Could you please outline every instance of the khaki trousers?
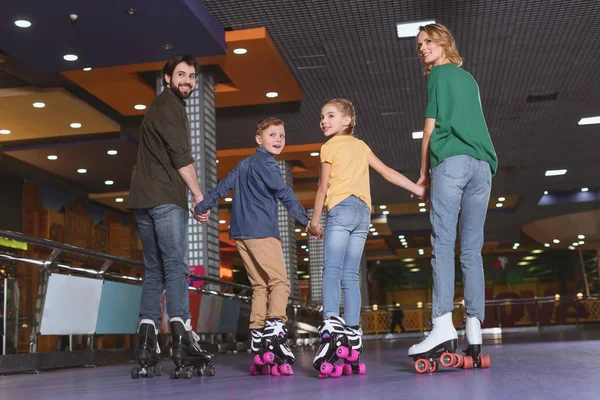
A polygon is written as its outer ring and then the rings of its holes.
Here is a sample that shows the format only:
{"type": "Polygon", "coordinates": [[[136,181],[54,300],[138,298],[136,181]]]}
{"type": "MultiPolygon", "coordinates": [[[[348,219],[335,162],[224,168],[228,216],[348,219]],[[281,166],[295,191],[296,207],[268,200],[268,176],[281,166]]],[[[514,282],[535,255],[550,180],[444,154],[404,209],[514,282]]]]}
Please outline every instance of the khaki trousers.
{"type": "Polygon", "coordinates": [[[277,238],[270,237],[268,238],[236,240],[236,245],[243,262],[253,289],[250,322],[250,329],[263,329],[266,319],[280,319],[287,323],[286,311],[290,290],[281,243],[277,238]]]}

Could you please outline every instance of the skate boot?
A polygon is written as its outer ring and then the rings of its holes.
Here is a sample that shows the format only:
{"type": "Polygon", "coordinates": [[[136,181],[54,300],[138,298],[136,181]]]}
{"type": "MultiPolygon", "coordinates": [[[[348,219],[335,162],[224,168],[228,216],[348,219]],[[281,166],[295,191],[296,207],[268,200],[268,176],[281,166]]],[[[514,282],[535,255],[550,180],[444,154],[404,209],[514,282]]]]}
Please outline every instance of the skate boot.
{"type": "Polygon", "coordinates": [[[452,321],[452,313],[448,313],[433,320],[433,328],[428,337],[421,342],[412,346],[407,353],[415,362],[415,368],[418,373],[435,372],[438,368],[438,358],[440,364],[445,367],[459,367],[462,357],[459,355],[455,354],[458,340],[458,336],[452,321]]]}
{"type": "Polygon", "coordinates": [[[350,351],[349,355],[344,360],[343,371],[343,375],[350,375],[355,373],[363,376],[366,372],[366,368],[365,364],[359,362],[360,357],[362,350],[362,339],[363,331],[359,326],[355,327],[345,326],[350,351]]]}
{"type": "Polygon", "coordinates": [[[132,378],[136,379],[140,377],[147,377],[151,378],[156,375],[159,376],[163,374],[163,368],[160,362],[160,348],[158,342],[158,330],[155,325],[154,321],[148,319],[144,319],[140,321],[138,328],[139,340],[137,350],[137,357],[138,367],[133,368],[131,372],[132,378]]]}
{"type": "Polygon", "coordinates": [[[344,320],[339,317],[333,316],[323,320],[318,329],[321,337],[321,342],[316,355],[313,361],[313,367],[319,371],[319,378],[325,378],[330,375],[333,377],[340,377],[343,372],[343,367],[335,365],[335,362],[341,359],[345,359],[350,353],[350,347],[348,338],[344,324],[344,320]]]}
{"type": "Polygon", "coordinates": [[[279,319],[268,319],[262,335],[262,341],[261,352],[254,356],[254,361],[257,366],[261,366],[261,374],[265,375],[269,373],[274,376],[285,375],[293,375],[293,371],[291,366],[294,362],[295,358],[287,342],[287,327],[283,321],[279,319]]]}
{"type": "Polygon", "coordinates": [[[481,330],[481,323],[477,317],[469,317],[468,315],[465,329],[467,345],[468,345],[467,349],[463,350],[465,354],[462,365],[464,369],[479,368],[490,368],[490,356],[481,354],[482,337],[481,330]]]}
{"type": "Polygon", "coordinates": [[[181,318],[176,317],[170,319],[169,323],[172,337],[172,357],[175,365],[175,369],[171,374],[171,379],[178,379],[181,377],[188,379],[195,375],[200,376],[206,375],[211,376],[215,376],[215,367],[211,364],[212,355],[206,351],[202,350],[198,342],[199,338],[197,334],[191,328],[189,319],[185,324],[181,318]]]}

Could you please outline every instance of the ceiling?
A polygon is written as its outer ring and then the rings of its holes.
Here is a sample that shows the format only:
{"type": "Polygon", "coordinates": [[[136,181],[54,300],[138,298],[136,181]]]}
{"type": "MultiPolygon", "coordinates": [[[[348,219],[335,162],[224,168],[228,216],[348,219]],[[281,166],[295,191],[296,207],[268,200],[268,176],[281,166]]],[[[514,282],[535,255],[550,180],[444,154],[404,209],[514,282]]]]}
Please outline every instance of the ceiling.
{"type": "MultiPolygon", "coordinates": [[[[287,146],[281,158],[293,161],[296,193],[303,204],[310,208],[318,178],[318,157],[309,156],[325,141],[318,127],[320,108],[325,99],[342,96],[351,99],[357,110],[357,133],[386,164],[416,180],[420,158],[420,140],[413,140],[411,133],[422,130],[426,84],[412,38],[400,39],[396,37],[396,23],[433,19],[448,26],[454,34],[466,68],[478,80],[485,117],[501,164],[494,182],[487,221],[485,252],[510,252],[517,241],[523,249],[536,248],[550,237],[562,240],[552,248],[565,248],[574,241],[571,220],[553,218],[577,213],[586,218],[586,248],[600,248],[600,223],[595,211],[600,201],[600,125],[578,126],[580,118],[600,115],[600,75],[596,71],[600,53],[594,37],[600,37],[600,1],[524,0],[516,3],[482,0],[475,2],[420,1],[414,0],[351,1],[219,0],[173,0],[173,18],[152,18],[159,6],[159,0],[131,2],[140,13],[130,16],[116,4],[98,12],[99,0],[86,4],[77,23],[71,24],[64,8],[52,11],[40,0],[3,5],[0,20],[0,49],[8,54],[0,58],[0,129],[11,123],[11,135],[0,135],[5,158],[15,158],[72,183],[97,201],[119,208],[113,199],[126,196],[142,111],[133,110],[133,104],[149,104],[155,93],[145,74],[157,71],[170,53],[160,47],[168,34],[177,51],[182,47],[195,54],[203,65],[216,65],[224,78],[216,89],[219,178],[223,178],[239,159],[253,152],[255,122],[266,116],[276,115],[285,121],[287,146]],[[67,64],[48,43],[59,43],[64,39],[77,40],[83,55],[76,64],[67,64]],[[87,11],[114,18],[115,29],[108,29],[97,21],[87,26],[87,11]],[[16,29],[12,20],[28,13],[38,15],[30,31],[16,29]],[[44,109],[32,109],[32,103],[42,96],[54,96],[44,109]],[[568,169],[564,176],[544,177],[546,169],[568,169]],[[75,117],[85,122],[77,132],[66,123],[75,117]],[[244,56],[233,55],[232,50],[238,46],[250,49],[244,56]],[[278,99],[265,99],[264,92],[272,90],[281,93],[278,99]],[[137,33],[125,28],[132,20],[137,24],[137,33]],[[59,162],[49,162],[48,154],[58,154],[59,162]],[[105,154],[109,148],[119,151],[115,157],[105,154]],[[583,187],[590,188],[585,197],[577,195],[583,187]],[[188,40],[191,31],[198,32],[197,40],[188,40]],[[76,173],[83,166],[90,171],[84,175],[76,173]],[[534,229],[535,221],[550,221],[534,229]],[[109,187],[103,183],[109,178],[115,182],[109,187]],[[80,70],[89,64],[93,71],[80,70]]],[[[405,192],[372,173],[373,220],[378,236],[371,233],[367,246],[370,260],[418,256],[419,247],[428,253],[430,227],[427,213],[405,192]],[[409,244],[406,250],[397,236],[404,235],[409,244]]],[[[220,216],[225,241],[229,205],[223,201],[220,216]]]]}

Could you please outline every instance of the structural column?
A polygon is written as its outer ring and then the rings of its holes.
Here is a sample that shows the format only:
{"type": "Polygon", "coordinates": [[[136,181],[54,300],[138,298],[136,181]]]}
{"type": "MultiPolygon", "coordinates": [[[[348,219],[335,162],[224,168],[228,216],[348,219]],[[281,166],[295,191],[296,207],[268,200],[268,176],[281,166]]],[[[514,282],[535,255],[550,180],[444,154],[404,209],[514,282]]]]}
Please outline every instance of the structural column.
{"type": "MultiPolygon", "coordinates": [[[[288,278],[290,282],[290,296],[299,297],[299,290],[297,272],[297,256],[296,245],[295,220],[281,202],[278,202],[278,221],[283,252],[288,278]]],[[[277,161],[285,182],[288,186],[293,187],[292,163],[288,161],[277,161]]]]}
{"type": "MultiPolygon", "coordinates": [[[[201,189],[203,193],[215,187],[217,183],[216,142],[215,93],[215,80],[211,74],[200,71],[197,77],[196,88],[190,97],[185,100],[187,105],[186,110],[190,123],[192,156],[195,160],[195,165],[201,189]]],[[[215,206],[212,210],[207,224],[201,224],[193,219],[190,212],[188,233],[189,243],[188,262],[190,267],[203,266],[205,271],[205,276],[218,279],[220,275],[220,262],[218,212],[218,206],[215,206]]],[[[162,82],[162,76],[159,72],[156,83],[157,94],[161,94],[164,88],[162,82]]],[[[190,192],[188,200],[190,206],[194,203],[190,192]]]]}
{"type": "MultiPolygon", "coordinates": [[[[310,287],[310,300],[315,303],[322,304],[322,277],[324,261],[324,239],[314,239],[308,236],[309,261],[310,287]]],[[[321,218],[321,224],[324,230],[325,230],[327,219],[326,213],[322,213],[321,218]]],[[[311,208],[308,212],[309,218],[312,218],[313,214],[313,210],[311,208]]]]}

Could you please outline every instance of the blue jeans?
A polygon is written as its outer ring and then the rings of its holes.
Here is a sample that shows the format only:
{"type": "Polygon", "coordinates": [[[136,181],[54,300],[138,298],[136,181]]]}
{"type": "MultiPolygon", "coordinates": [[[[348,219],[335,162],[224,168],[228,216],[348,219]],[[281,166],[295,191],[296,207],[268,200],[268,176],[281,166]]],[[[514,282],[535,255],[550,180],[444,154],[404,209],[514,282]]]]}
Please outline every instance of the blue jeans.
{"type": "Polygon", "coordinates": [[[332,208],[329,212],[325,230],[324,245],[323,294],[324,318],[339,316],[339,304],[341,299],[340,284],[344,294],[344,313],[345,321],[348,326],[355,326],[359,325],[361,302],[359,283],[359,267],[370,223],[370,212],[368,206],[356,196],[350,196],[332,208]]]}
{"type": "Polygon", "coordinates": [[[180,317],[185,321],[190,318],[189,309],[188,287],[189,267],[187,262],[188,248],[188,211],[174,204],[166,204],[147,209],[133,209],[137,225],[137,232],[142,241],[144,261],[146,269],[145,278],[143,284],[139,319],[152,319],[158,328],[161,313],[161,301],[164,288],[166,287],[167,311],[169,318],[180,317]]]}
{"type": "Polygon", "coordinates": [[[431,242],[432,248],[433,294],[432,319],[453,311],[455,275],[455,246],[458,222],[461,251],[460,259],[463,276],[465,303],[468,316],[476,317],[483,323],[485,304],[485,284],[481,251],[484,240],[484,227],[491,189],[491,170],[488,163],[466,155],[460,155],[447,158],[431,170],[431,207],[430,218],[432,227],[431,242]]]}

